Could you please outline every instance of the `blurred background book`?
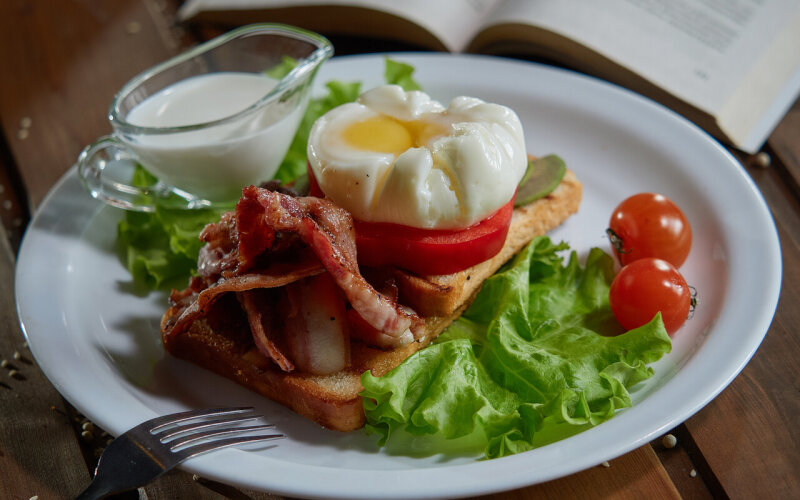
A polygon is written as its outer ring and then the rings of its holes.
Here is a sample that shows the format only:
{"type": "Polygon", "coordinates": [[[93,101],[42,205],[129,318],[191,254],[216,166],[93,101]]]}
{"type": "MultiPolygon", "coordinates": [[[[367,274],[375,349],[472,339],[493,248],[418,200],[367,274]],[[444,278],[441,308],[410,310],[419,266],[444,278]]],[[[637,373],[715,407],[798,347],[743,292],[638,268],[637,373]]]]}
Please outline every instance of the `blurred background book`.
{"type": "Polygon", "coordinates": [[[607,0],[601,3],[590,0],[332,0],[186,0],[179,11],[179,19],[189,25],[225,28],[255,22],[278,22],[302,27],[330,36],[368,37],[407,44],[413,49],[502,55],[542,60],[604,79],[646,96],[678,112],[726,144],[751,154],[758,151],[777,123],[800,94],[800,2],[793,0],[607,0]]]}

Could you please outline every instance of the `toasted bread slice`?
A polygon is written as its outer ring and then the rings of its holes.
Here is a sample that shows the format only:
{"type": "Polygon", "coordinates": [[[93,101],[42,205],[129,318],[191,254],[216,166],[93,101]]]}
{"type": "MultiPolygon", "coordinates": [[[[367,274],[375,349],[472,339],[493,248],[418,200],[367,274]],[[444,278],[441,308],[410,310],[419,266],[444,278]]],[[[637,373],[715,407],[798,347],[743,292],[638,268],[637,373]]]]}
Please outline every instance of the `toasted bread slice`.
{"type": "Polygon", "coordinates": [[[377,377],[385,374],[411,355],[428,344],[468,307],[483,282],[535,237],[544,234],[559,225],[579,208],[583,188],[574,173],[568,170],[560,185],[549,195],[526,206],[515,209],[505,245],[495,257],[466,270],[449,275],[422,277],[398,270],[396,277],[400,292],[400,302],[409,305],[425,318],[425,334],[422,340],[388,351],[370,347],[355,341],[351,347],[351,364],[346,370],[332,375],[318,376],[294,372],[283,372],[252,345],[246,319],[233,298],[220,299],[205,318],[194,322],[187,331],[170,339],[165,346],[171,354],[193,362],[232,380],[288,407],[325,427],[341,431],[354,430],[364,425],[365,419],[361,398],[360,375],[368,369],[377,377]]]}
{"type": "Polygon", "coordinates": [[[440,316],[451,316],[463,303],[465,299],[473,296],[485,280],[536,236],[544,234],[561,224],[567,217],[577,211],[582,195],[582,186],[573,172],[567,170],[561,184],[545,198],[514,210],[511,225],[505,244],[499,253],[492,258],[468,269],[448,275],[428,276],[418,276],[400,269],[394,272],[400,295],[400,302],[409,306],[423,317],[440,316]]]}

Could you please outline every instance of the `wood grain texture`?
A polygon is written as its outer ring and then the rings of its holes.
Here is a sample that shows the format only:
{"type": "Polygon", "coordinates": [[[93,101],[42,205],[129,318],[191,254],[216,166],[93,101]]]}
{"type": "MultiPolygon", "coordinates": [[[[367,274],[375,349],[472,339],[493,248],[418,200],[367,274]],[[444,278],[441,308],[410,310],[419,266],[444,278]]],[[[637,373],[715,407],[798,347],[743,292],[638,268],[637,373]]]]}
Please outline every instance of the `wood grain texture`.
{"type": "Polygon", "coordinates": [[[483,500],[528,500],[578,498],[587,500],[612,498],[619,499],[679,499],[680,495],[663,468],[651,446],[648,444],[618,458],[608,462],[608,466],[598,465],[574,475],[530,487],[494,495],[479,497],[483,500]]]}
{"type": "Polygon", "coordinates": [[[784,178],[791,187],[795,194],[800,193],[800,100],[797,100],[768,139],[768,147],[780,168],[784,169],[786,174],[784,178]]]}
{"type": "Polygon", "coordinates": [[[88,484],[89,474],[62,399],[35,364],[25,345],[25,341],[19,326],[12,293],[5,293],[13,289],[13,255],[5,232],[0,225],[0,281],[5,291],[0,294],[0,359],[6,360],[8,366],[0,368],[0,499],[30,498],[37,495],[41,498],[64,498],[88,484]],[[19,353],[19,359],[14,359],[14,353],[19,353]],[[12,377],[12,369],[18,373],[12,377]]]}
{"type": "Polygon", "coordinates": [[[55,0],[46,2],[23,0],[4,0],[0,5],[0,63],[4,69],[3,83],[0,87],[0,117],[4,131],[16,131],[24,118],[31,121],[24,138],[15,133],[7,136],[10,150],[19,163],[19,172],[33,206],[37,205],[59,177],[72,166],[82,148],[110,130],[106,117],[113,95],[128,79],[174,53],[178,47],[163,34],[165,22],[153,20],[158,11],[153,1],[86,2],[55,0]]]}
{"type": "MultiPolygon", "coordinates": [[[[666,471],[682,498],[702,500],[714,498],[721,489],[717,487],[716,478],[701,467],[695,461],[695,445],[684,425],[680,425],[668,433],[676,438],[676,443],[671,449],[663,444],[664,435],[650,442],[651,446],[656,453],[659,461],[666,471]]],[[[701,465],[705,463],[703,459],[699,457],[701,465]]]]}
{"type": "MultiPolygon", "coordinates": [[[[16,252],[20,244],[26,226],[29,220],[28,206],[24,190],[21,185],[15,166],[4,136],[0,135],[0,225],[4,228],[12,250],[16,252]]],[[[15,132],[19,135],[26,128],[21,128],[15,132]]]]}

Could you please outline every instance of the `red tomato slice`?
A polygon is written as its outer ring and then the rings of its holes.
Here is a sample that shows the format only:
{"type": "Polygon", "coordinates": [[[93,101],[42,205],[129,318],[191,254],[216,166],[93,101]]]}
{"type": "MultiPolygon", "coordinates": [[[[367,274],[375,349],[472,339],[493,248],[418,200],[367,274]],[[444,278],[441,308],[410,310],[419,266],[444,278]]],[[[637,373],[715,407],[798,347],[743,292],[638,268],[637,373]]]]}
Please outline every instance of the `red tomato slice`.
{"type": "Polygon", "coordinates": [[[504,245],[513,212],[513,199],[492,215],[472,226],[462,230],[434,230],[414,228],[396,224],[355,221],[356,238],[359,264],[369,266],[396,266],[421,275],[449,274],[471,267],[496,255],[504,245]]]}
{"type": "MultiPolygon", "coordinates": [[[[514,197],[494,214],[463,230],[442,230],[422,229],[391,223],[376,223],[354,220],[359,264],[372,267],[385,266],[399,267],[421,275],[432,275],[449,274],[463,270],[486,260],[497,254],[504,245],[513,213],[514,197]]],[[[319,197],[325,196],[318,184],[309,163],[307,165],[310,190],[309,195],[319,197]]]]}
{"type": "Polygon", "coordinates": [[[321,190],[309,162],[307,162],[307,172],[309,184],[309,195],[314,197],[321,198],[325,197],[324,192],[321,190]]]}

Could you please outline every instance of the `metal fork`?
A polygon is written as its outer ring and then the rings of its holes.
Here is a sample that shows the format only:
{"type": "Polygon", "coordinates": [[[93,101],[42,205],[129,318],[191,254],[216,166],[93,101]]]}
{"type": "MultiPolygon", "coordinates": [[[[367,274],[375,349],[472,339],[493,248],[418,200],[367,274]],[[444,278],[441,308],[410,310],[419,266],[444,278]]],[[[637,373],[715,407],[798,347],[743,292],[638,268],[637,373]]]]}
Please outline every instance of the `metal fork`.
{"type": "Polygon", "coordinates": [[[100,458],[91,484],[76,500],[98,499],[110,494],[122,492],[144,485],[191,457],[225,447],[286,437],[281,434],[252,433],[275,427],[270,424],[242,426],[236,424],[260,418],[251,407],[234,407],[230,408],[217,408],[182,412],[155,418],[138,425],[115,439],[105,450],[100,458]],[[224,437],[244,433],[237,437],[224,437]]]}

